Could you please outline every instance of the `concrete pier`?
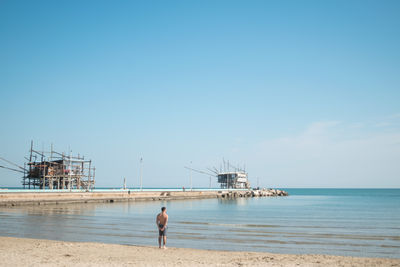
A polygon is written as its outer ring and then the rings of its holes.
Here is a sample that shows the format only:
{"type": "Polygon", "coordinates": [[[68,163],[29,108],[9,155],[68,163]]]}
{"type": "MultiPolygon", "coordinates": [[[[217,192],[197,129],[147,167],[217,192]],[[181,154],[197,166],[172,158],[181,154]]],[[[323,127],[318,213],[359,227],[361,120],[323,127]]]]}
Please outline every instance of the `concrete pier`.
{"type": "Polygon", "coordinates": [[[217,198],[257,197],[268,196],[283,196],[283,191],[270,189],[272,190],[236,190],[182,191],[132,191],[128,190],[120,191],[113,191],[81,192],[60,192],[56,191],[36,192],[12,192],[0,191],[0,206],[42,205],[52,204],[75,203],[111,202],[134,201],[150,201],[167,200],[190,199],[217,198]]]}

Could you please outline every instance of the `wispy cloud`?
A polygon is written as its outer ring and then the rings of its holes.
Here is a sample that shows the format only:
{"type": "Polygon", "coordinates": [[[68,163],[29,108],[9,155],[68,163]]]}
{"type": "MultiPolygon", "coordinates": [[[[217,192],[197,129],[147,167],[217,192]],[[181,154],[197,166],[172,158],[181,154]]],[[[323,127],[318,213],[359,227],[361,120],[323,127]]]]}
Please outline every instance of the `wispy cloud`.
{"type": "Polygon", "coordinates": [[[369,131],[363,127],[363,131],[338,121],[313,122],[301,132],[296,135],[266,140],[259,144],[256,153],[259,166],[258,171],[265,172],[269,179],[274,179],[274,183],[284,186],[327,186],[350,187],[385,187],[400,186],[400,130],[388,132],[382,131],[369,131]]]}
{"type": "Polygon", "coordinates": [[[392,115],[391,114],[390,118],[399,119],[400,119],[400,113],[397,113],[392,115]]]}
{"type": "Polygon", "coordinates": [[[400,113],[396,113],[383,118],[380,121],[376,122],[374,126],[376,127],[380,127],[382,128],[387,127],[391,127],[400,125],[400,113]]]}
{"type": "Polygon", "coordinates": [[[376,127],[386,127],[394,125],[394,123],[386,121],[381,121],[383,122],[379,122],[374,125],[376,127]]]}

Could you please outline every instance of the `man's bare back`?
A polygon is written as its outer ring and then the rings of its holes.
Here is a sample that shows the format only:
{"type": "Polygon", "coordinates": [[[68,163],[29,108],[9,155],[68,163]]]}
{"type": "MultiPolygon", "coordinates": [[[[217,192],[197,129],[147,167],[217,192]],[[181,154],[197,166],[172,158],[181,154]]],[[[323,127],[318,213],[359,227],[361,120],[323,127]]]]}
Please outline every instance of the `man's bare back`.
{"type": "Polygon", "coordinates": [[[164,207],[161,208],[162,212],[157,215],[156,220],[156,224],[158,228],[159,232],[158,243],[159,241],[159,246],[161,249],[161,238],[163,238],[163,248],[166,248],[166,236],[168,220],[168,216],[166,213],[166,208],[164,207]]]}
{"type": "Polygon", "coordinates": [[[166,225],[166,223],[168,219],[168,215],[164,212],[160,213],[157,216],[157,220],[160,224],[165,225],[166,225]]]}

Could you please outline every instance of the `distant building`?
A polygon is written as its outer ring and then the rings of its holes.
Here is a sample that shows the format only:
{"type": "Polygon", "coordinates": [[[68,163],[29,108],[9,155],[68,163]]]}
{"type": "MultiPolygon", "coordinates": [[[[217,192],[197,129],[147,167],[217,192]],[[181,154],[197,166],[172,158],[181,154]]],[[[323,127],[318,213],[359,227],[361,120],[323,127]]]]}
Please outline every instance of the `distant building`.
{"type": "Polygon", "coordinates": [[[220,183],[221,187],[222,188],[226,188],[243,189],[250,188],[250,184],[247,177],[247,173],[243,171],[236,171],[232,172],[224,172],[218,173],[217,178],[218,176],[218,183],[220,183]]]}

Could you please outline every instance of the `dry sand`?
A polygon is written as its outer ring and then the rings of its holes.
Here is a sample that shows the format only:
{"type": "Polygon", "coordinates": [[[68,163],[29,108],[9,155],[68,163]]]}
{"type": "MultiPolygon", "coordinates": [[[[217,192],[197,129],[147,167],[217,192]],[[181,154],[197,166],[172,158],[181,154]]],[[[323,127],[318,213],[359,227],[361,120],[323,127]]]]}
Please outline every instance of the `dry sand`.
{"type": "Polygon", "coordinates": [[[321,255],[292,255],[250,252],[238,252],[203,250],[179,248],[169,248],[164,250],[154,247],[132,246],[111,244],[76,242],[67,242],[47,240],[27,239],[7,237],[0,237],[0,266],[400,266],[400,259],[362,258],[321,255]]]}

